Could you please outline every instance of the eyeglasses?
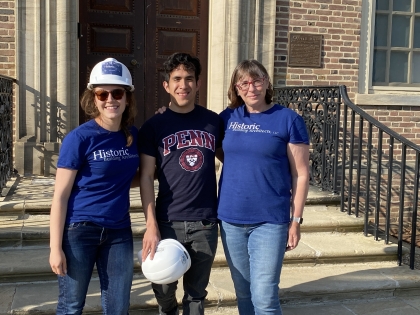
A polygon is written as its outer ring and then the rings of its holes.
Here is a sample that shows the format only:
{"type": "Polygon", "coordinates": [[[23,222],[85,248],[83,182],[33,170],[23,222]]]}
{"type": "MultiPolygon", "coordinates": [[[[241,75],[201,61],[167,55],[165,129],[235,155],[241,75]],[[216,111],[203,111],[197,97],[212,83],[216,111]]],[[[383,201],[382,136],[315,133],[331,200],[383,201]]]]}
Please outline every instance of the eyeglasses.
{"type": "Polygon", "coordinates": [[[94,91],[95,94],[98,100],[102,101],[106,101],[108,98],[110,93],[115,100],[121,100],[124,95],[126,91],[123,89],[115,89],[111,91],[101,90],[94,91]]]}
{"type": "Polygon", "coordinates": [[[237,84],[235,86],[239,89],[243,91],[244,90],[248,90],[251,84],[256,88],[262,86],[265,80],[265,78],[263,77],[256,79],[253,81],[244,81],[237,84]]]}

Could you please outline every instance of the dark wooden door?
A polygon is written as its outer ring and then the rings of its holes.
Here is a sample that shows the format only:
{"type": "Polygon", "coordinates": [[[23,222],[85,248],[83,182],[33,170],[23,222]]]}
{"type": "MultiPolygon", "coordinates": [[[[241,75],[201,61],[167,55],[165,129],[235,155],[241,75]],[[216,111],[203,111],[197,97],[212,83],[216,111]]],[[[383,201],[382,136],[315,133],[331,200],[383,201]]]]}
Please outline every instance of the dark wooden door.
{"type": "MultiPolygon", "coordinates": [[[[141,101],[140,101],[144,94],[144,48],[145,44],[144,37],[144,0],[79,0],[79,7],[80,11],[79,20],[79,65],[80,73],[79,77],[80,87],[80,94],[84,91],[89,80],[90,71],[96,63],[109,57],[113,57],[127,66],[130,70],[135,88],[135,93],[138,110],[138,114],[135,125],[139,126],[145,120],[145,111],[141,101]]],[[[82,110],[80,110],[80,124],[86,120],[82,110]]]]}
{"type": "MultiPolygon", "coordinates": [[[[113,57],[127,66],[132,74],[138,113],[136,123],[138,127],[148,118],[154,115],[156,108],[169,104],[169,96],[163,88],[162,64],[172,52],[186,52],[199,57],[203,68],[201,76],[202,84],[196,101],[201,105],[206,106],[207,84],[208,0],[79,0],[79,83],[79,95],[85,90],[91,70],[96,63],[109,57],[113,57]]],[[[80,123],[85,122],[85,116],[80,108],[80,123]]]]}
{"type": "Polygon", "coordinates": [[[146,0],[146,17],[147,21],[146,28],[146,57],[147,63],[145,67],[146,75],[146,99],[153,102],[155,108],[146,108],[146,117],[151,117],[154,113],[155,109],[162,106],[167,106],[169,102],[169,96],[164,89],[162,84],[163,80],[162,67],[163,63],[169,55],[175,52],[185,52],[198,57],[202,66],[202,72],[200,78],[202,82],[197,98],[197,103],[206,107],[207,85],[208,29],[208,8],[209,0],[146,0]]]}

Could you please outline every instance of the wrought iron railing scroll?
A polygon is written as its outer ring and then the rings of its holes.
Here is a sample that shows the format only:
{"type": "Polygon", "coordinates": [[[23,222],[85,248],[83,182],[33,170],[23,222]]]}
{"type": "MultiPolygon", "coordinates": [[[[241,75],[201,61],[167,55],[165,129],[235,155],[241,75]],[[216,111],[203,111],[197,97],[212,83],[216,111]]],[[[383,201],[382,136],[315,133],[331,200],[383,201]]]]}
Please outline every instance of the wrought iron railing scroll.
{"type": "Polygon", "coordinates": [[[410,268],[414,269],[416,247],[420,246],[420,230],[418,217],[420,166],[420,147],[394,131],[371,116],[349,99],[345,86],[316,87],[297,86],[275,89],[277,102],[298,112],[304,119],[310,136],[311,144],[310,164],[311,170],[311,184],[340,195],[341,200],[340,211],[364,217],[364,235],[372,234],[376,240],[382,239],[388,244],[392,238],[399,244],[397,254],[399,265],[407,256],[410,268]],[[404,254],[403,248],[409,252],[404,254]]]}
{"type": "Polygon", "coordinates": [[[341,95],[339,86],[310,86],[301,86],[297,87],[287,87],[275,89],[275,93],[276,101],[280,104],[295,110],[302,116],[306,124],[311,143],[310,160],[310,183],[321,188],[321,189],[337,193],[337,185],[338,181],[337,172],[338,144],[337,139],[340,115],[341,95]]]}
{"type": "Polygon", "coordinates": [[[13,118],[12,119],[13,110],[12,112],[13,96],[13,87],[14,79],[4,76],[0,76],[0,193],[5,186],[7,181],[10,179],[13,170],[12,157],[13,136],[12,129],[12,124],[13,118]]]}

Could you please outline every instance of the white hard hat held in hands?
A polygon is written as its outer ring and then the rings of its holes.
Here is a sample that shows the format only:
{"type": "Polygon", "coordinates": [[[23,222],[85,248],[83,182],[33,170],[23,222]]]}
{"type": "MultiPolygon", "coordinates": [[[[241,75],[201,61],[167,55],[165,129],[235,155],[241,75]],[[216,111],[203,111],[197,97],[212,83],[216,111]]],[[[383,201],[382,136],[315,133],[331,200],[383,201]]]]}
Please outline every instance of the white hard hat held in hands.
{"type": "Polygon", "coordinates": [[[142,262],[142,251],[138,251],[138,258],[141,265],[144,276],[150,281],[157,284],[167,284],[172,283],[180,279],[183,275],[191,266],[191,258],[184,246],[176,240],[172,239],[164,239],[159,242],[153,260],[150,259],[150,253],[144,262],[142,262]]]}
{"type": "Polygon", "coordinates": [[[113,58],[108,58],[100,62],[95,65],[91,72],[89,82],[86,87],[91,91],[95,85],[119,85],[126,86],[129,91],[134,91],[134,87],[132,84],[132,78],[130,72],[126,66],[122,63],[113,58]]]}

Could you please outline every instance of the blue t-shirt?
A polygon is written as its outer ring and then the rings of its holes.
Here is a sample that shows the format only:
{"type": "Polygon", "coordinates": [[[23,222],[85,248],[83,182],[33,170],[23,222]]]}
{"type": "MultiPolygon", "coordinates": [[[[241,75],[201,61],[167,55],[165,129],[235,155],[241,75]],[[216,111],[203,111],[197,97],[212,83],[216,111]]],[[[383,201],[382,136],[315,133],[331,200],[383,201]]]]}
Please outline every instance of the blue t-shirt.
{"type": "Polygon", "coordinates": [[[156,158],[156,162],[159,185],[158,195],[156,199],[156,216],[159,221],[197,221],[206,219],[212,222],[217,222],[217,187],[215,169],[215,149],[221,147],[221,140],[223,136],[223,121],[217,114],[196,104],[194,109],[188,113],[177,113],[171,110],[167,110],[162,114],[157,114],[146,121],[139,131],[138,144],[139,152],[156,158]]]}
{"type": "Polygon", "coordinates": [[[130,207],[129,192],[131,182],[139,165],[139,158],[136,145],[137,133],[137,128],[131,126],[130,131],[134,138],[133,143],[130,147],[126,147],[126,137],[123,131],[111,132],[101,127],[92,119],[73,130],[64,138],[61,148],[57,167],[78,170],[69,199],[66,220],[66,224],[85,221],[89,221],[107,228],[124,228],[130,226],[129,205],[130,207]]]}
{"type": "Polygon", "coordinates": [[[227,109],[219,114],[224,119],[225,135],[223,142],[224,160],[223,168],[219,186],[219,195],[218,218],[226,222],[242,224],[267,223],[281,224],[290,222],[290,205],[292,182],[287,152],[287,144],[309,143],[306,126],[302,118],[295,112],[276,103],[271,109],[261,113],[249,113],[244,105],[234,109],[227,109]]]}

